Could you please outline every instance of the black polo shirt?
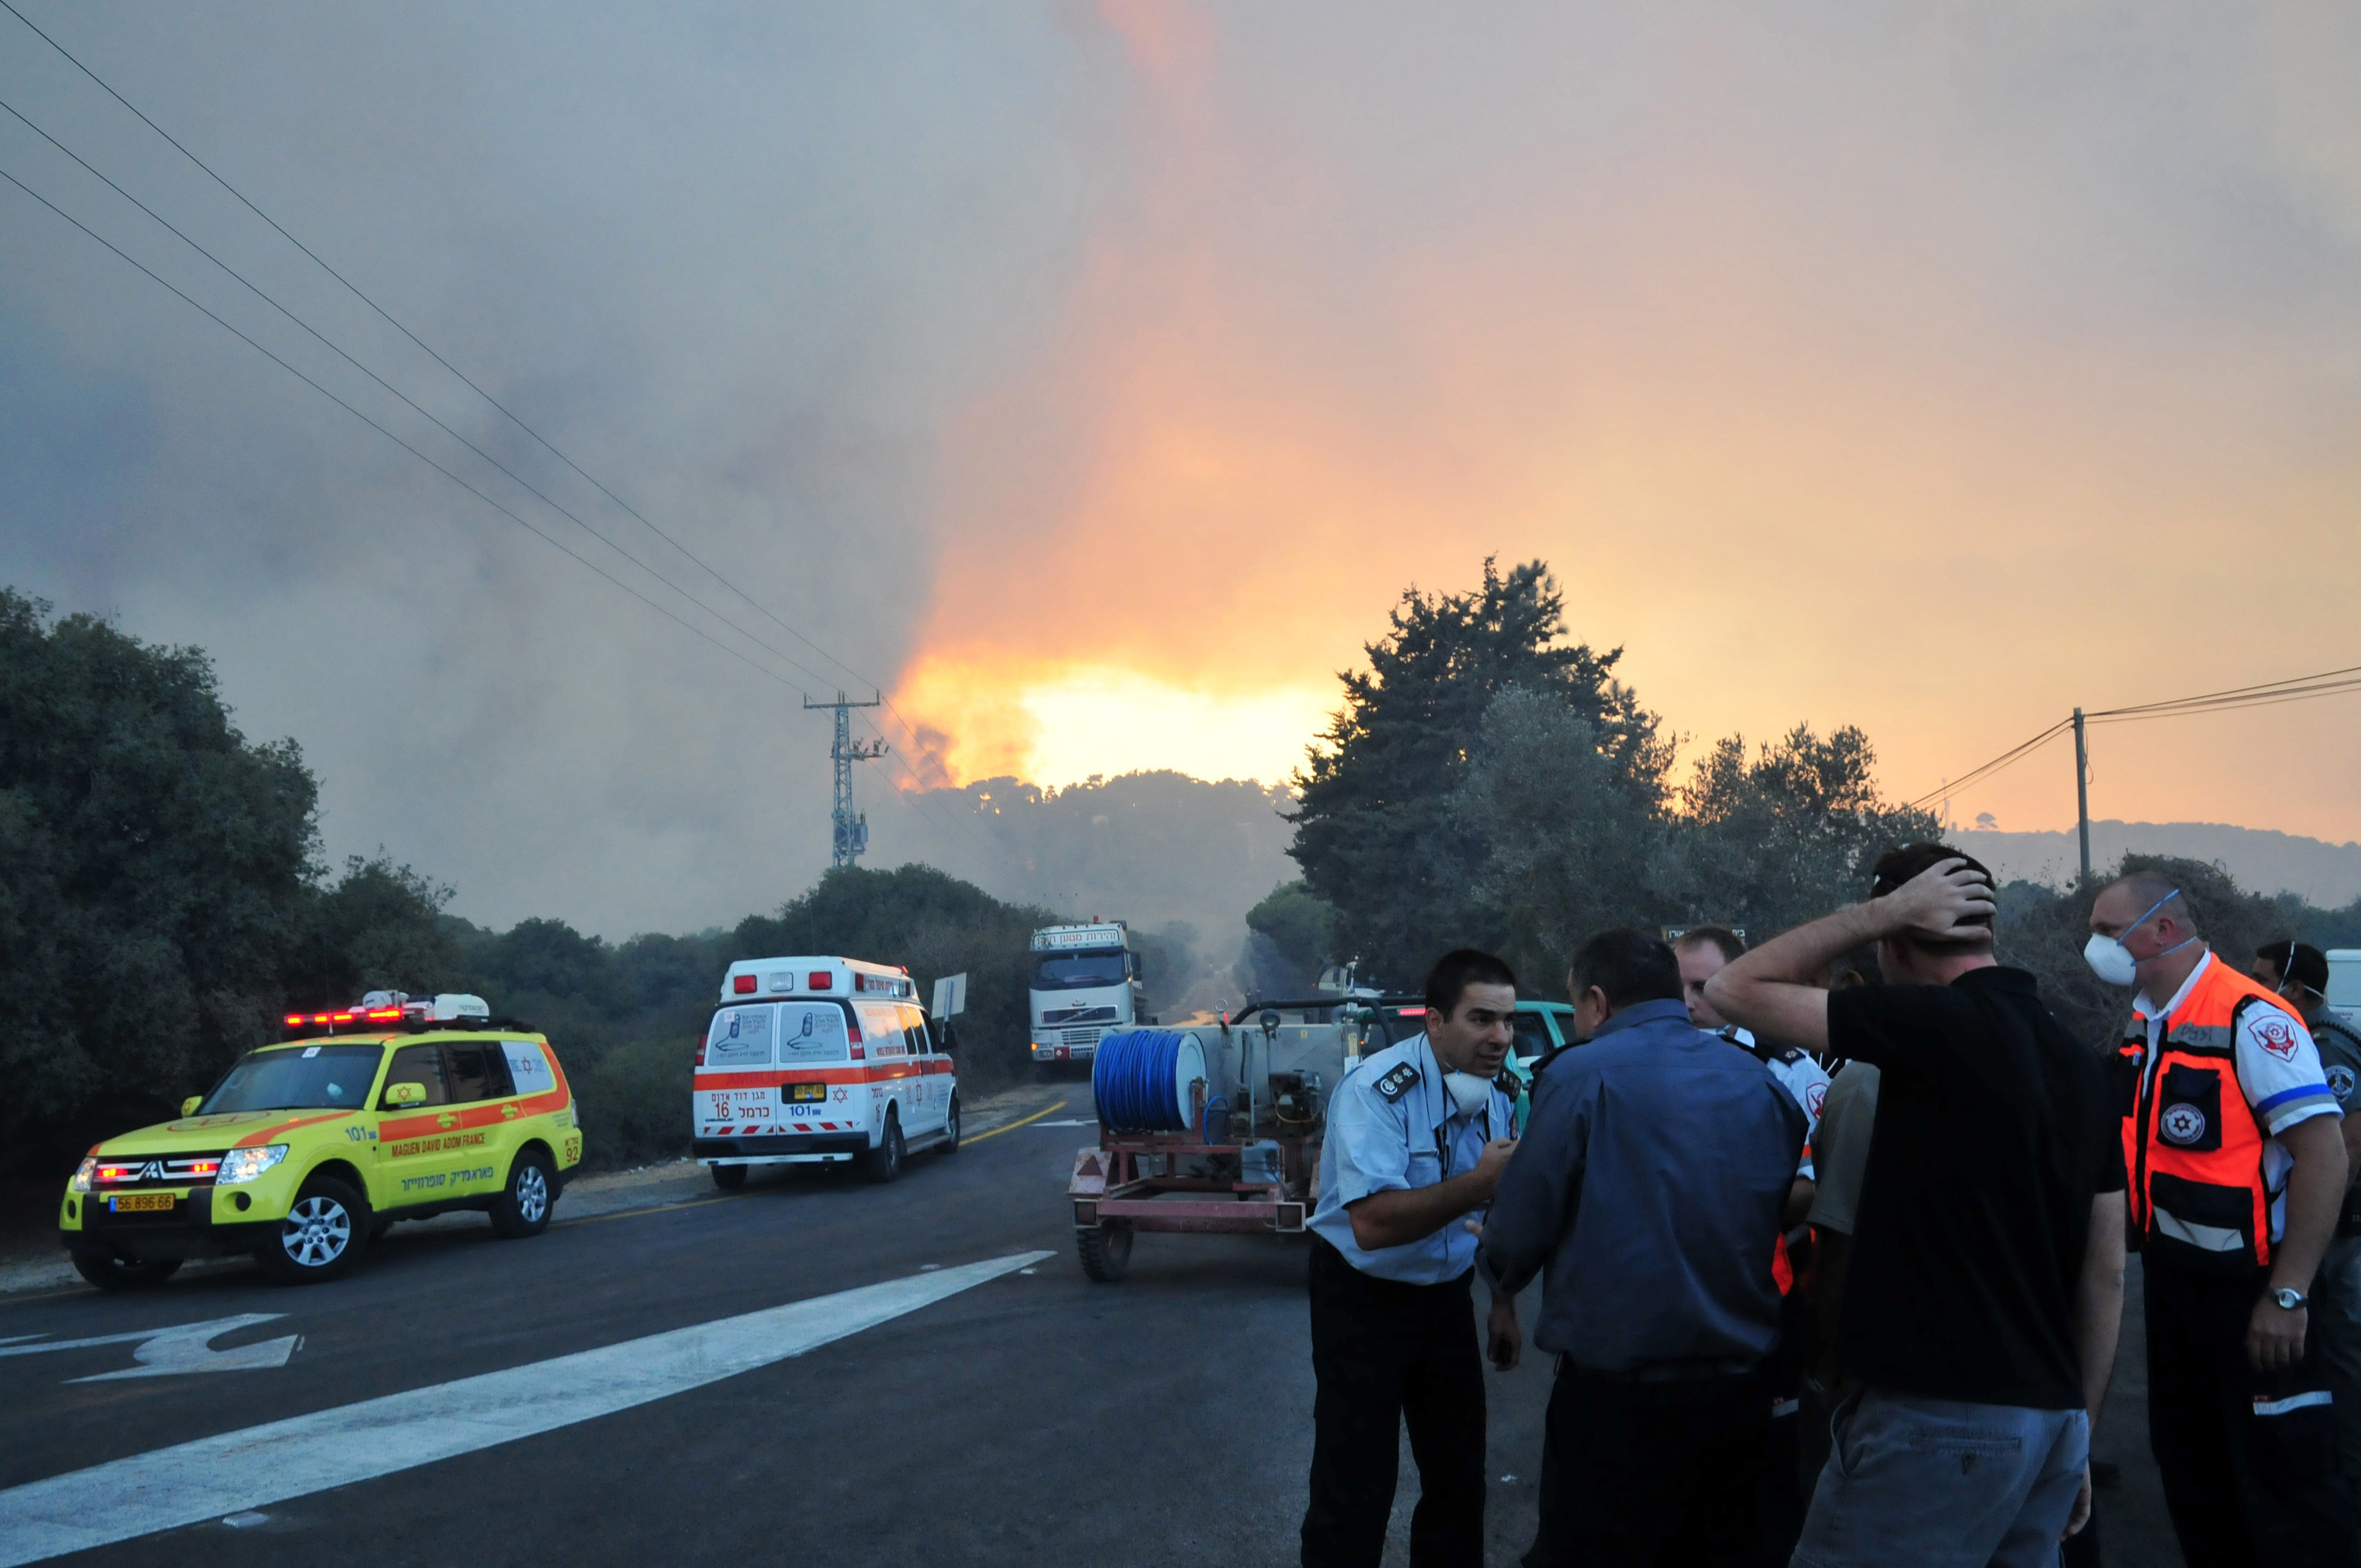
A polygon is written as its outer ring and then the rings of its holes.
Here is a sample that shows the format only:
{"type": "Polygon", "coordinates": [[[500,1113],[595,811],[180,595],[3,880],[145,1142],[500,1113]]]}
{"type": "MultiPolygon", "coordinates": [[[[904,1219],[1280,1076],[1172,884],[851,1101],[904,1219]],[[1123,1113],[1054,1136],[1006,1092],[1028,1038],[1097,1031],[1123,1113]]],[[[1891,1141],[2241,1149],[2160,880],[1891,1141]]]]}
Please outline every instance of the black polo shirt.
{"type": "Polygon", "coordinates": [[[2051,1409],[2080,1409],[2083,1399],[2072,1309],[2095,1197],[2125,1186],[2118,1123],[2100,1057],[2070,1036],[2041,1003],[2034,976],[2021,970],[1985,966],[1945,986],[1864,986],[1832,993],[1828,1005],[1830,1051],[1879,1066],[1882,1082],[1838,1336],[1838,1366],[1848,1377],[1918,1397],[2051,1409]]]}

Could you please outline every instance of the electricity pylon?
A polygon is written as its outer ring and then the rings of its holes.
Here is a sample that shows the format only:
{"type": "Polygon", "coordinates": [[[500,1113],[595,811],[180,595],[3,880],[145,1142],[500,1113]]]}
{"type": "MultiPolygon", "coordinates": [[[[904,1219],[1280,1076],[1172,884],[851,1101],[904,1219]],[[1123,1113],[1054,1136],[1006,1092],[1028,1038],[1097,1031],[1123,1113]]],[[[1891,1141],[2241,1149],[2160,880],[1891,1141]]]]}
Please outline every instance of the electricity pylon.
{"type": "Polygon", "coordinates": [[[867,847],[868,830],[864,814],[855,814],[851,789],[851,762],[879,758],[888,748],[882,739],[870,742],[854,742],[850,732],[850,709],[882,706],[882,694],[867,702],[851,702],[840,690],[833,703],[816,703],[807,698],[803,705],[806,709],[829,709],[834,713],[834,733],[830,754],[833,762],[832,866],[849,868],[867,847]]]}

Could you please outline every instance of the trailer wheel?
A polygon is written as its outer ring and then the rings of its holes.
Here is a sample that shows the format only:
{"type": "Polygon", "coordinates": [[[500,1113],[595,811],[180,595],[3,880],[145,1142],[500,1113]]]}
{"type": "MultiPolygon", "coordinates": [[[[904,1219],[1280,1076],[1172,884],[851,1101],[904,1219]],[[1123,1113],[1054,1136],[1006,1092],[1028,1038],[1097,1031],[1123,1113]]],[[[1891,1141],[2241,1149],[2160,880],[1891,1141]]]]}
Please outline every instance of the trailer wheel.
{"type": "Polygon", "coordinates": [[[1093,1282],[1110,1284],[1119,1281],[1126,1271],[1132,1248],[1134,1227],[1126,1221],[1112,1221],[1091,1226],[1077,1226],[1075,1234],[1079,1258],[1085,1276],[1093,1282]]]}

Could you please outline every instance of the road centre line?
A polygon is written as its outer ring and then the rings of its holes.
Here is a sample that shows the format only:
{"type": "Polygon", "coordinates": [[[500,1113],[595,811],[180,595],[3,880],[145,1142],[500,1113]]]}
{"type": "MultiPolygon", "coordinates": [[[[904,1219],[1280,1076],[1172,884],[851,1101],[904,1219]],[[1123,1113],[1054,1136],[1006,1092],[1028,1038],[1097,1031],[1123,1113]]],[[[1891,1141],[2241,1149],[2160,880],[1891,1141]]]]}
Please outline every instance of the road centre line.
{"type": "Polygon", "coordinates": [[[1037,1250],[897,1279],[205,1438],[0,1491],[0,1568],[8,1568],[203,1521],[489,1448],[638,1406],[807,1353],[1052,1256],[1037,1250]]]}
{"type": "Polygon", "coordinates": [[[983,1141],[986,1139],[1027,1124],[1063,1108],[1067,1102],[1061,1100],[1039,1111],[1018,1120],[961,1140],[963,1145],[983,1141]]]}

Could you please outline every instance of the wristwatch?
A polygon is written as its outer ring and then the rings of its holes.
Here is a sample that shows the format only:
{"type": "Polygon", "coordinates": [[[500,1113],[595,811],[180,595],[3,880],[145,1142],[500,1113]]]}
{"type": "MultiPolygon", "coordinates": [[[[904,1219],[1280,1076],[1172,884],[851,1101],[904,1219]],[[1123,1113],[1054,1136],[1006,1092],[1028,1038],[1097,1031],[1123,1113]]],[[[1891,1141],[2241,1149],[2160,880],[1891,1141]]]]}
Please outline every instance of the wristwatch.
{"type": "Polygon", "coordinates": [[[2272,1298],[2279,1308],[2285,1310],[2292,1311],[2303,1309],[2307,1303],[2307,1297],[2302,1293],[2290,1288],[2279,1288],[2271,1292],[2272,1298]]]}

